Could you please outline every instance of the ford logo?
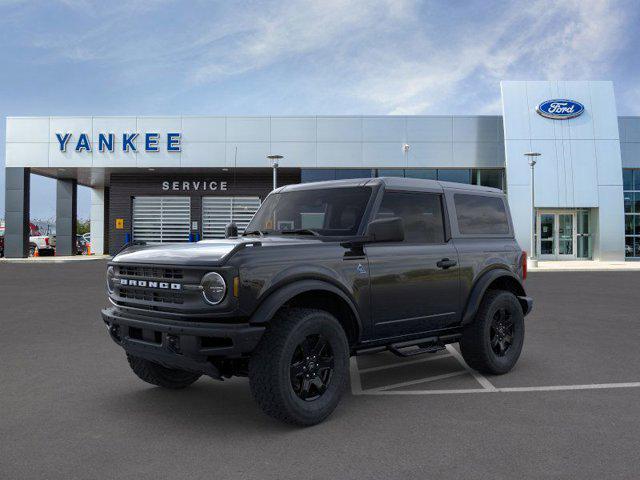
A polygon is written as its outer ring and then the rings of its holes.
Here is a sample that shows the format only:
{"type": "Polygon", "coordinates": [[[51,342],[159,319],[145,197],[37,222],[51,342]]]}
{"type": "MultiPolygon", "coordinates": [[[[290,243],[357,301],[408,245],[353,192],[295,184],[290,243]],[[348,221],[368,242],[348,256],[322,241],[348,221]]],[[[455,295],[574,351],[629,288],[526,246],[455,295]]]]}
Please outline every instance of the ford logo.
{"type": "Polygon", "coordinates": [[[552,119],[569,119],[574,118],[580,115],[584,112],[584,106],[580,103],[575,101],[564,99],[554,99],[545,101],[539,104],[536,109],[537,113],[544,117],[552,119]]]}

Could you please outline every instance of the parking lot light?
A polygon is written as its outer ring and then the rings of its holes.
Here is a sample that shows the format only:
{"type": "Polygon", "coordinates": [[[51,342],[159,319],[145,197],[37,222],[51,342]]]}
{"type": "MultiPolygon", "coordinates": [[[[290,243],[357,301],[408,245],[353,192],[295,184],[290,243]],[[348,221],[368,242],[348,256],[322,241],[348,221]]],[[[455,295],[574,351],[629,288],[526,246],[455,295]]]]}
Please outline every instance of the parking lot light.
{"type": "Polygon", "coordinates": [[[529,165],[531,169],[531,208],[532,222],[531,239],[529,256],[531,267],[537,267],[537,258],[535,246],[536,219],[535,206],[535,185],[534,183],[535,179],[534,168],[536,164],[535,158],[541,156],[541,153],[532,151],[524,154],[527,157],[529,165]]]}

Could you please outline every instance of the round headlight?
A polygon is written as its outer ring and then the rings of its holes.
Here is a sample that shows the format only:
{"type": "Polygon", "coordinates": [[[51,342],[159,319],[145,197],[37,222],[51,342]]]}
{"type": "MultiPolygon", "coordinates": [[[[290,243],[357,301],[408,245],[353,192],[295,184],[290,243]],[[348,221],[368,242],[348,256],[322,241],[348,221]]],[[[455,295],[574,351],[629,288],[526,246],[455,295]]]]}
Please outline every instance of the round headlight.
{"type": "Polygon", "coordinates": [[[109,266],[107,270],[106,281],[108,293],[112,294],[114,293],[115,275],[115,270],[113,266],[109,266]]]}
{"type": "Polygon", "coordinates": [[[225,297],[227,287],[224,279],[220,274],[213,272],[209,272],[203,278],[201,284],[203,288],[202,293],[206,302],[213,305],[219,304],[225,297]]]}

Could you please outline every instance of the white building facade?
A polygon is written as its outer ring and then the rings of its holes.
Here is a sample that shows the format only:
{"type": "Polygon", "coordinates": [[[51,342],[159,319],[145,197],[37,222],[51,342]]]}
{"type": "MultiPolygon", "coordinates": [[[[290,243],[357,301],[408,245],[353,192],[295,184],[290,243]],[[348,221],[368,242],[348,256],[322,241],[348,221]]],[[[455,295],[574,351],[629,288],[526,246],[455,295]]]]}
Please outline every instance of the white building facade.
{"type": "Polygon", "coordinates": [[[58,255],[71,254],[75,228],[76,192],[78,183],[92,188],[91,217],[92,251],[99,254],[117,251],[126,241],[168,242],[191,241],[222,236],[226,222],[234,221],[242,228],[272,187],[272,164],[267,155],[279,154],[278,184],[331,179],[396,175],[480,184],[503,189],[507,192],[519,243],[528,252],[535,217],[535,255],[546,260],[568,259],[617,260],[640,258],[640,117],[617,117],[613,85],[605,81],[521,81],[501,83],[503,116],[308,116],[28,117],[7,117],[6,160],[6,256],[20,257],[28,253],[29,181],[31,173],[58,179],[57,214],[58,255]],[[540,153],[535,166],[535,210],[531,203],[531,169],[524,154],[530,152],[540,153]]]}

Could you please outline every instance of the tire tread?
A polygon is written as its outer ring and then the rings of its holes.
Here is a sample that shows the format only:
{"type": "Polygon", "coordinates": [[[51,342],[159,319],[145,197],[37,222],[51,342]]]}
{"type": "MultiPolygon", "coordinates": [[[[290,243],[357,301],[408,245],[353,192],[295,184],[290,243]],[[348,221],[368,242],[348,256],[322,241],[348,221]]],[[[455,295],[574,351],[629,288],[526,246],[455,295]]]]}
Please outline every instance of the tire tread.
{"type": "Polygon", "coordinates": [[[253,353],[249,368],[249,378],[252,395],[259,406],[267,415],[286,423],[301,426],[309,426],[319,423],[331,413],[332,409],[323,415],[317,416],[312,420],[296,415],[286,408],[286,402],[279,384],[281,380],[278,376],[280,352],[284,349],[290,334],[297,324],[307,319],[310,315],[317,314],[330,315],[325,310],[306,308],[286,308],[278,313],[271,323],[267,331],[256,349],[253,353]]]}
{"type": "MultiPolygon", "coordinates": [[[[510,369],[499,368],[492,360],[494,353],[491,351],[489,342],[485,341],[484,332],[486,322],[491,320],[488,317],[489,311],[497,300],[505,294],[511,296],[519,308],[521,308],[512,292],[504,290],[489,290],[483,299],[479,309],[473,322],[465,327],[460,344],[461,352],[466,363],[473,369],[486,374],[500,374],[507,373],[510,369]]],[[[519,352],[517,353],[516,361],[519,355],[519,352]]]]}

